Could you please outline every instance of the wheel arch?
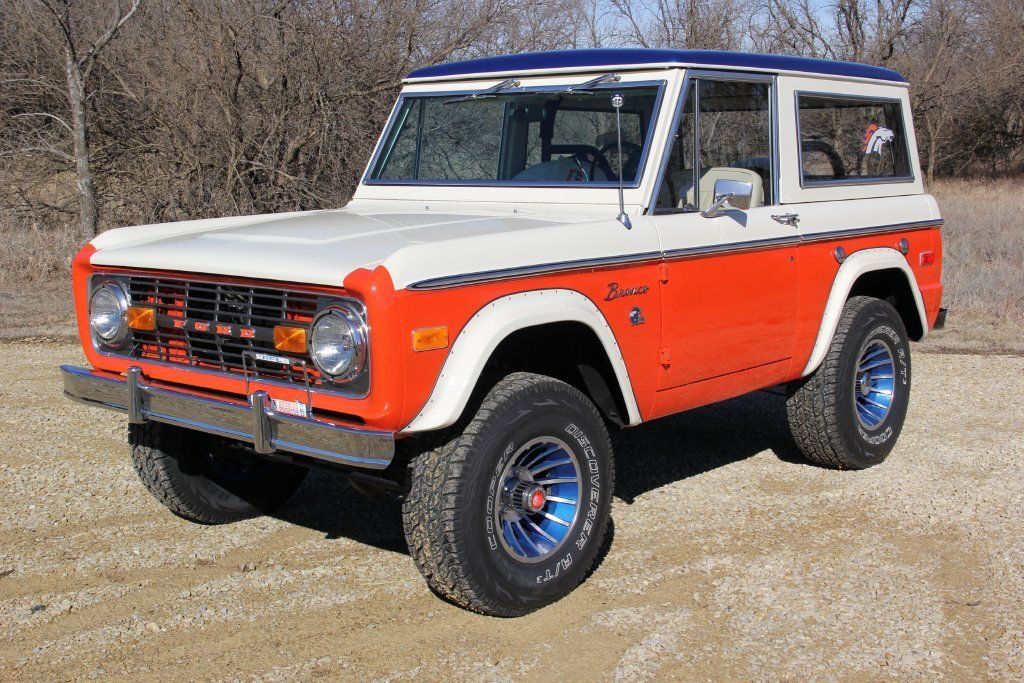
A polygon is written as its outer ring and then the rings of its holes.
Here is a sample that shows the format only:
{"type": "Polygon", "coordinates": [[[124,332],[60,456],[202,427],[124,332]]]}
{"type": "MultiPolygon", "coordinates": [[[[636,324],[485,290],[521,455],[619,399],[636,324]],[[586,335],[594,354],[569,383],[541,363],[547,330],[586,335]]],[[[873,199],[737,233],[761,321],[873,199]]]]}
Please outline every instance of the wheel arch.
{"type": "Polygon", "coordinates": [[[851,296],[865,295],[889,301],[901,316],[910,338],[918,342],[926,336],[928,328],[924,305],[915,275],[904,257],[898,250],[887,248],[873,248],[854,252],[845,259],[837,272],[827,301],[819,330],[810,356],[800,376],[806,376],[814,372],[824,359],[839,321],[844,306],[851,296]]]}
{"type": "Polygon", "coordinates": [[[526,371],[548,374],[575,386],[591,398],[606,417],[621,424],[638,424],[641,419],[624,360],[613,332],[600,310],[584,295],[567,289],[546,289],[511,294],[488,303],[469,320],[453,343],[430,396],[415,417],[401,431],[405,433],[432,431],[452,425],[460,418],[479,384],[490,381],[503,372],[526,371]],[[523,346],[530,344],[543,346],[554,337],[571,342],[572,353],[560,353],[557,359],[547,354],[525,354],[525,368],[523,346]]]}

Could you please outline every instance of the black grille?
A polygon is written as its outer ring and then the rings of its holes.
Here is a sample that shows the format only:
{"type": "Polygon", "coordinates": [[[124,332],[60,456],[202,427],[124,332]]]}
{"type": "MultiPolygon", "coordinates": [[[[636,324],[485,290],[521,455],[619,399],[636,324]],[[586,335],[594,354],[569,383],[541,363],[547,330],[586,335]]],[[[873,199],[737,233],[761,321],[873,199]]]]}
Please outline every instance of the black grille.
{"type": "Polygon", "coordinates": [[[312,385],[319,384],[319,376],[305,352],[291,353],[275,350],[273,328],[281,324],[308,329],[322,299],[317,294],[256,286],[145,276],[128,276],[120,279],[128,289],[132,305],[153,306],[156,310],[156,329],[149,331],[134,330],[132,356],[239,374],[243,373],[243,353],[249,351],[307,361],[307,367],[296,361],[288,366],[247,356],[245,366],[260,377],[305,384],[304,373],[308,371],[312,385]]]}

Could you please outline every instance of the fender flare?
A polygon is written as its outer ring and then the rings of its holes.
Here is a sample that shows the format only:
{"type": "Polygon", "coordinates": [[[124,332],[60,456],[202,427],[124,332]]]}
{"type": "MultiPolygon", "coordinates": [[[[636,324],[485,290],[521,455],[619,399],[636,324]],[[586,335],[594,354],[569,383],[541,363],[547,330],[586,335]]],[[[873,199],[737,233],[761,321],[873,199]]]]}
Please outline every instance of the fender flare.
{"type": "Polygon", "coordinates": [[[477,312],[465,325],[452,345],[429,398],[416,416],[401,432],[412,433],[438,429],[452,425],[462,413],[487,362],[498,345],[510,334],[527,327],[560,322],[578,322],[586,325],[594,332],[601,343],[612,367],[626,406],[629,425],[639,424],[641,418],[626,366],[614,334],[600,310],[584,295],[568,289],[544,289],[511,294],[492,301],[477,312]]]}
{"type": "Polygon", "coordinates": [[[905,258],[898,250],[887,248],[869,248],[852,253],[842,263],[835,277],[825,308],[818,334],[809,359],[800,377],[804,377],[815,371],[824,359],[838,324],[845,303],[854,284],[861,275],[872,271],[896,269],[902,272],[906,278],[913,295],[917,312],[923,332],[922,340],[927,333],[928,327],[924,304],[916,278],[905,258]]]}

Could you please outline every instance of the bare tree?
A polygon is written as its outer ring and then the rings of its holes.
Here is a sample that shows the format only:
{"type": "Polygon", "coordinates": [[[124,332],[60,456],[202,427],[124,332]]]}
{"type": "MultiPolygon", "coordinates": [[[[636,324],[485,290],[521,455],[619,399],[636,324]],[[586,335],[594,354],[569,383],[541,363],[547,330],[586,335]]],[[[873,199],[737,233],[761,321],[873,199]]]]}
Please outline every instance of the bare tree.
{"type": "Polygon", "coordinates": [[[747,26],[745,22],[754,4],[749,0],[609,0],[612,14],[618,21],[618,29],[611,34],[614,40],[636,44],[645,47],[670,47],[697,49],[733,49],[741,47],[745,40],[747,26]]]}
{"type": "Polygon", "coordinates": [[[102,33],[91,40],[86,37],[73,16],[74,0],[38,0],[50,14],[63,46],[67,92],[71,122],[56,119],[73,136],[74,160],[79,202],[80,228],[83,239],[89,239],[97,233],[98,212],[96,190],[91,163],[87,102],[90,96],[91,76],[99,56],[138,9],[141,0],[134,0],[127,10],[123,9],[120,0],[116,0],[112,18],[102,33]]]}
{"type": "Polygon", "coordinates": [[[119,0],[0,0],[0,220],[19,228],[73,230],[86,238],[106,227],[217,215],[309,209],[342,205],[350,198],[405,75],[420,65],[493,54],[587,46],[629,46],[745,49],[867,62],[896,68],[910,80],[922,164],[929,175],[1024,170],[1024,4],[1017,0],[695,0],[183,0],[143,3],[119,0]]]}

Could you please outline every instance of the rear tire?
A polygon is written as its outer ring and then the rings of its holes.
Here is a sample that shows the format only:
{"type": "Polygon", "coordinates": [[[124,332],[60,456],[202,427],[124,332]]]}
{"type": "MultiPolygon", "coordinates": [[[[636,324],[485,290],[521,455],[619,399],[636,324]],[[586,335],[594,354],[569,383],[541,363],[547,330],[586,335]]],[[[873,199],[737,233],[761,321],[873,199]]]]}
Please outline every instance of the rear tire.
{"type": "Polygon", "coordinates": [[[467,609],[488,615],[508,617],[523,615],[556,601],[573,590],[586,576],[601,549],[608,524],[614,482],[611,443],[603,421],[592,403],[579,390],[552,378],[524,373],[509,375],[492,388],[460,437],[413,459],[411,488],[403,507],[404,527],[411,555],[432,589],[439,595],[467,609]]]}
{"type": "Polygon", "coordinates": [[[129,425],[129,440],[133,465],[141,480],[151,494],[175,514],[191,521],[207,524],[223,524],[261,515],[274,510],[289,499],[305,478],[308,470],[294,465],[269,461],[259,457],[243,443],[155,422],[129,425]]]}
{"type": "Polygon", "coordinates": [[[791,384],[788,389],[787,415],[791,433],[800,452],[812,462],[841,469],[861,469],[882,463],[891,451],[902,429],[908,407],[911,384],[911,360],[907,332],[897,311],[887,302],[870,297],[858,296],[851,298],[845,305],[825,359],[811,375],[791,384]]]}

